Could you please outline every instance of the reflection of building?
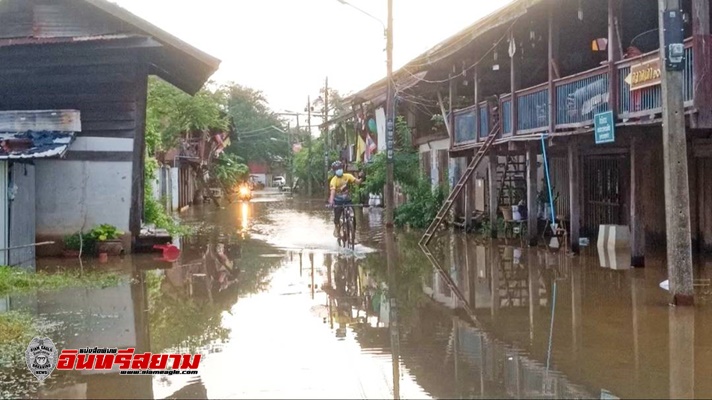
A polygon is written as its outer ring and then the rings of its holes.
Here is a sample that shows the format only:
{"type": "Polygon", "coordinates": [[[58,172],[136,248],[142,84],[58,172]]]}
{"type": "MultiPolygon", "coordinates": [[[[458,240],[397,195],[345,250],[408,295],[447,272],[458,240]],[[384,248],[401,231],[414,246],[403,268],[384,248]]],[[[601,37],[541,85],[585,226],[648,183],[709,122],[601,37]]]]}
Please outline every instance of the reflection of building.
{"type": "MultiPolygon", "coordinates": [[[[51,337],[60,352],[64,348],[74,349],[99,347],[104,348],[114,347],[119,349],[135,348],[137,353],[149,351],[149,336],[146,310],[147,306],[146,288],[141,279],[137,282],[121,284],[115,287],[100,289],[87,288],[79,289],[74,288],[53,292],[43,292],[27,295],[9,296],[9,309],[28,312],[46,319],[50,325],[58,326],[51,337]]],[[[127,386],[125,377],[118,374],[118,367],[113,370],[55,371],[38,394],[38,398],[75,398],[82,399],[105,398],[153,398],[151,376],[137,376],[131,378],[131,384],[127,386]]]]}

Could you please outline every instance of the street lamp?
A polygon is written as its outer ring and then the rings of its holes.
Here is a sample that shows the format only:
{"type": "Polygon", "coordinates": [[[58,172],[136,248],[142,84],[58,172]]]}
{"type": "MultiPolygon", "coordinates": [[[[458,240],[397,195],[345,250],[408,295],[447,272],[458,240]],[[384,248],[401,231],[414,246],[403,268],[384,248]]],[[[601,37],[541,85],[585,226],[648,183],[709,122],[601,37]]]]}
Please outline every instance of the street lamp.
{"type": "MultiPolygon", "coordinates": [[[[386,36],[387,72],[386,129],[386,147],[387,155],[385,197],[386,208],[385,217],[385,223],[387,231],[393,229],[395,200],[394,197],[394,135],[395,123],[394,94],[394,86],[392,77],[393,55],[393,0],[387,0],[388,20],[388,24],[384,28],[386,36]]],[[[384,25],[380,19],[344,0],[336,0],[343,4],[349,6],[357,10],[384,25]]]]}

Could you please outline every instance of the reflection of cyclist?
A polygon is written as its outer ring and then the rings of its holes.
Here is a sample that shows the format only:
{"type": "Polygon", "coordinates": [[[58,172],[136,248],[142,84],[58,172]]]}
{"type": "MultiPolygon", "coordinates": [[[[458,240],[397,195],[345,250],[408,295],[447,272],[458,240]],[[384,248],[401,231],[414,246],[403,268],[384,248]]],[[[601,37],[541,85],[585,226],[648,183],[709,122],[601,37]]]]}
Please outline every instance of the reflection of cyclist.
{"type": "MultiPolygon", "coordinates": [[[[353,183],[359,184],[362,181],[351,174],[344,173],[344,164],[340,161],[335,161],[332,165],[332,169],[336,175],[330,180],[330,191],[329,206],[351,204],[351,199],[349,191],[349,185],[353,183]]],[[[341,215],[344,210],[343,207],[338,207],[334,209],[334,223],[335,227],[334,232],[334,237],[339,237],[339,224],[341,215]]]]}

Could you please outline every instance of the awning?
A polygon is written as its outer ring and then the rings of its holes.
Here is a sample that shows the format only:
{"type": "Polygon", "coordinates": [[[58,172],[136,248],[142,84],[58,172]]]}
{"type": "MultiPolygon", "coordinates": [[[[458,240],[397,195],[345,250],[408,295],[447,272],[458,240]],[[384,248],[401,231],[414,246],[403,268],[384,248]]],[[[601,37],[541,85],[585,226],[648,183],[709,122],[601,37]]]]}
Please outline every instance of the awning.
{"type": "Polygon", "coordinates": [[[6,111],[0,112],[0,160],[21,160],[60,157],[64,155],[74,140],[75,133],[81,131],[80,114],[77,110],[42,110],[40,111],[6,111]]]}
{"type": "Polygon", "coordinates": [[[18,160],[35,159],[55,157],[60,157],[65,154],[74,139],[74,132],[27,131],[25,132],[20,132],[0,133],[0,160],[18,160]]]}

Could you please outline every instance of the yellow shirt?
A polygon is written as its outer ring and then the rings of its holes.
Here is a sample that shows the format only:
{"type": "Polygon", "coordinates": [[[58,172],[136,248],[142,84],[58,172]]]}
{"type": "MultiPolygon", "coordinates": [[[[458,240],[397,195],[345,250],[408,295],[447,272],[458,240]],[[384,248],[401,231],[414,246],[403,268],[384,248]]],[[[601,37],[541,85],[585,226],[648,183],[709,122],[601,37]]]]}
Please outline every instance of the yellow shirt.
{"type": "Polygon", "coordinates": [[[348,185],[356,181],[356,178],[352,174],[344,173],[342,177],[334,176],[330,182],[330,186],[331,190],[335,190],[336,195],[348,195],[348,185]]]}

